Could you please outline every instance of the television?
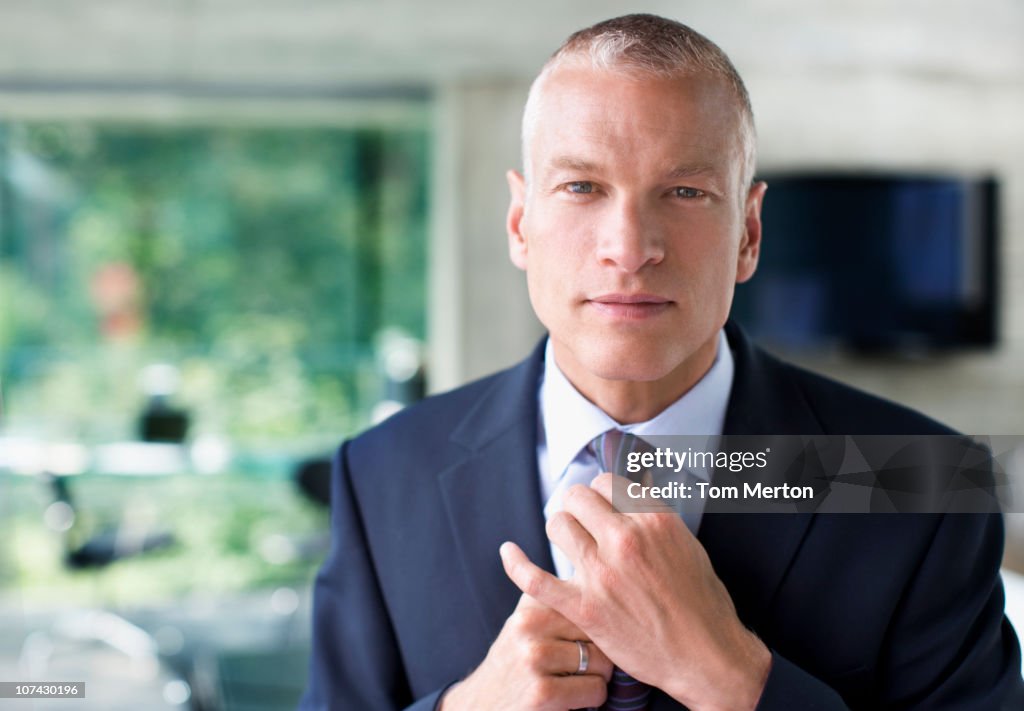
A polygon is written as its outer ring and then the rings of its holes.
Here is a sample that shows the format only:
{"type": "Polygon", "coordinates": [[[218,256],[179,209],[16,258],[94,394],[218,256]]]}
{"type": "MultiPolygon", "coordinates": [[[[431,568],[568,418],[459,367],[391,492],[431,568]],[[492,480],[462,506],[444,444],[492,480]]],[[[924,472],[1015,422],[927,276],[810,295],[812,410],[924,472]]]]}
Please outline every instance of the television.
{"type": "Polygon", "coordinates": [[[788,350],[810,350],[836,346],[859,352],[881,353],[920,352],[990,347],[997,339],[997,297],[998,187],[996,179],[942,175],[783,173],[759,176],[769,184],[762,210],[763,240],[758,270],[750,281],[737,287],[733,315],[751,334],[766,344],[788,350]]]}

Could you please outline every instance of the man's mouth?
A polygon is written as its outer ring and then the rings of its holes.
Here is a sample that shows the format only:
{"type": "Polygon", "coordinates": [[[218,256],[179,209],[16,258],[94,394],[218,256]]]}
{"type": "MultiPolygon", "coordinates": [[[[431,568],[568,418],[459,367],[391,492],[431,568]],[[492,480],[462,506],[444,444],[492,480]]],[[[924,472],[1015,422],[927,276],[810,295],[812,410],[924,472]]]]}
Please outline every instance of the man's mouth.
{"type": "Polygon", "coordinates": [[[587,303],[599,313],[614,319],[629,320],[640,320],[657,316],[671,307],[674,302],[669,299],[653,294],[641,293],[632,294],[620,293],[610,293],[588,299],[587,303]]]}

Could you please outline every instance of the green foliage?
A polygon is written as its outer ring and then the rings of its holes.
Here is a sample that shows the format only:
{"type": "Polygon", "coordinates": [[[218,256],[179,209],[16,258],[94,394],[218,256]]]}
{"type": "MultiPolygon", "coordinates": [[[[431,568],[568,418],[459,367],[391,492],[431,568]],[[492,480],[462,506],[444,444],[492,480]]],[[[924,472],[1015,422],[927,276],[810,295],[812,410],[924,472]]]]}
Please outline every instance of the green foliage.
{"type": "Polygon", "coordinates": [[[0,589],[9,586],[37,604],[56,603],[67,605],[130,605],[176,599],[187,594],[227,594],[260,587],[307,585],[326,551],[327,511],[301,498],[292,482],[284,476],[255,477],[251,474],[235,473],[214,476],[186,475],[156,478],[87,476],[74,479],[71,486],[80,514],[79,526],[84,537],[144,517],[154,529],[171,531],[176,541],[172,547],[125,559],[100,570],[73,571],[63,566],[64,544],[60,534],[43,526],[43,512],[52,500],[51,494],[38,480],[0,476],[0,489],[4,493],[3,519],[7,535],[0,547],[0,589]]]}
{"type": "Polygon", "coordinates": [[[174,362],[182,371],[181,401],[198,417],[197,430],[216,432],[243,442],[281,441],[319,434],[334,441],[363,423],[377,393],[372,357],[373,336],[384,327],[399,327],[415,337],[424,337],[427,129],[258,128],[49,123],[0,125],[0,373],[8,422],[88,440],[130,435],[131,419],[141,400],[136,376],[148,362],[174,362]],[[138,283],[120,288],[105,306],[101,286],[115,276],[138,283]]]}

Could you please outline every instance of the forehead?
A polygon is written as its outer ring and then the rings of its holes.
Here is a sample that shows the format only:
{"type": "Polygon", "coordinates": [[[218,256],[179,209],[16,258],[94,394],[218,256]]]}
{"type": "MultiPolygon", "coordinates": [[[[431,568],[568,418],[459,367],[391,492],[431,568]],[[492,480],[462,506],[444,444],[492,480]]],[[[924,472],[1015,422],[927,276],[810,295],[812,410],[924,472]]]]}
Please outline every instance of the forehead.
{"type": "Polygon", "coordinates": [[[597,164],[625,167],[635,170],[655,169],[661,165],[677,166],[696,165],[711,166],[724,174],[738,168],[741,158],[741,115],[738,102],[731,89],[722,80],[703,74],[668,77],[639,76],[572,64],[556,67],[537,87],[536,106],[529,149],[534,166],[541,171],[563,165],[566,156],[597,164]]]}

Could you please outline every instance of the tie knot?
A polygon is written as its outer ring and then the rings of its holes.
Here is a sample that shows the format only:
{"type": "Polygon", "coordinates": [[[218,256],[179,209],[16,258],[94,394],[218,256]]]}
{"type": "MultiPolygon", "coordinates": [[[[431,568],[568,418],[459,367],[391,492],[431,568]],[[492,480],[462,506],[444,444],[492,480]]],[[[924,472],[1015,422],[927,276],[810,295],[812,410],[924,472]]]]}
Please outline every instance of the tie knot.
{"type": "Polygon", "coordinates": [[[629,454],[635,452],[649,452],[653,451],[652,447],[638,436],[615,429],[610,429],[593,439],[590,444],[591,450],[595,456],[601,471],[608,471],[620,476],[629,476],[627,468],[629,454]]]}

